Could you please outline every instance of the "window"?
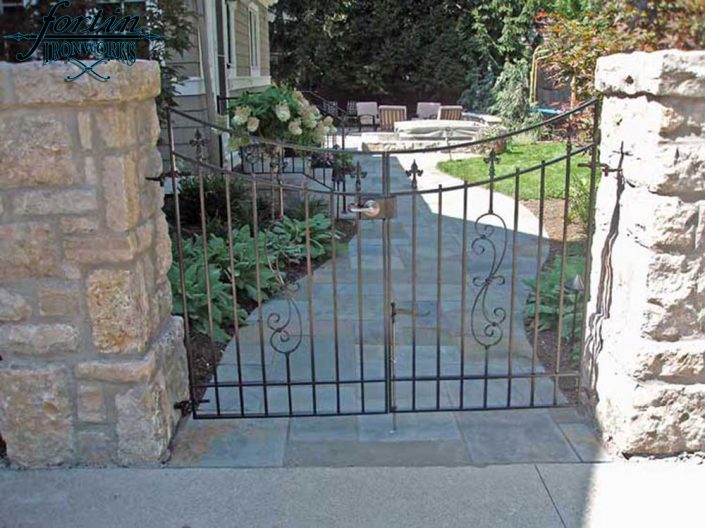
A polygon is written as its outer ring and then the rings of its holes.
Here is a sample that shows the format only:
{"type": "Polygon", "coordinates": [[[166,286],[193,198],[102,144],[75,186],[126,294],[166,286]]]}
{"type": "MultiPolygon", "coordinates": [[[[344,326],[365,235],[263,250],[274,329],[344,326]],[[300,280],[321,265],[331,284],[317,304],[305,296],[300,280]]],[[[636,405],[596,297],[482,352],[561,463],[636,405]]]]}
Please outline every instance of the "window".
{"type": "Polygon", "coordinates": [[[226,0],[225,4],[226,8],[225,15],[225,24],[226,40],[225,44],[227,69],[236,69],[236,37],[235,10],[236,12],[235,4],[229,0],[226,0]]]}
{"type": "Polygon", "coordinates": [[[259,30],[259,12],[256,7],[250,6],[249,11],[249,38],[250,58],[251,76],[259,76],[260,57],[259,30]]]}

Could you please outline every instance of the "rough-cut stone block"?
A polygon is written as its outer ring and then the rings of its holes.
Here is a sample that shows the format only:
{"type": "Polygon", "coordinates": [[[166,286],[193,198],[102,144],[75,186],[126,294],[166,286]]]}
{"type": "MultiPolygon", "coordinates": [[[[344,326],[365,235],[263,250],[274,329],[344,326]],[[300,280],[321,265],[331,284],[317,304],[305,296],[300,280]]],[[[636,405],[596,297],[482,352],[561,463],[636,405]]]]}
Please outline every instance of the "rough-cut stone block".
{"type": "Polygon", "coordinates": [[[107,156],[103,158],[103,176],[102,181],[106,215],[106,223],[108,228],[114,231],[124,231],[134,228],[139,221],[140,215],[139,207],[140,203],[139,188],[136,163],[132,155],[120,155],[116,156],[107,156]]]}
{"type": "Polygon", "coordinates": [[[71,462],[74,456],[72,410],[69,389],[69,378],[67,370],[62,367],[51,367],[36,370],[21,368],[0,368],[0,428],[7,445],[7,454],[10,461],[21,466],[41,466],[56,465],[71,462]]]}
{"type": "Polygon", "coordinates": [[[109,149],[123,149],[131,146],[137,143],[137,128],[135,120],[135,114],[131,107],[122,105],[120,106],[108,106],[95,110],[94,115],[95,125],[100,139],[105,147],[109,149]]]}
{"type": "Polygon", "coordinates": [[[675,342],[656,341],[642,338],[630,338],[628,343],[623,345],[630,348],[631,354],[620,357],[620,362],[623,367],[624,372],[640,381],[653,380],[659,380],[670,383],[705,383],[705,339],[687,340],[682,340],[675,342]]]}
{"type": "Polygon", "coordinates": [[[187,360],[187,353],[184,343],[184,332],[183,319],[179,317],[171,317],[158,343],[164,343],[156,346],[162,346],[161,362],[165,371],[165,382],[171,414],[171,428],[175,428],[181,418],[180,412],[174,408],[174,404],[189,398],[189,380],[187,360]]]}
{"type": "Polygon", "coordinates": [[[18,215],[76,214],[86,213],[97,210],[97,198],[95,190],[38,190],[23,192],[15,195],[12,200],[13,212],[18,215]]]}
{"type": "Polygon", "coordinates": [[[73,263],[84,264],[123,263],[132,261],[136,254],[136,245],[137,243],[135,235],[119,234],[102,235],[98,238],[68,238],[63,241],[64,256],[66,260],[73,263]]]}
{"type": "Polygon", "coordinates": [[[35,111],[16,111],[3,112],[0,118],[0,157],[3,163],[3,174],[0,180],[0,189],[42,185],[64,185],[77,183],[80,179],[75,162],[71,159],[72,143],[72,129],[67,119],[54,114],[35,111]]]}
{"type": "Polygon", "coordinates": [[[17,322],[29,318],[32,313],[32,309],[26,298],[22,296],[0,288],[0,322],[17,322]]]}
{"type": "Polygon", "coordinates": [[[53,316],[74,317],[80,313],[80,304],[79,291],[77,288],[65,287],[44,287],[39,290],[39,310],[41,315],[46,316],[53,316]]]}
{"type": "Polygon", "coordinates": [[[136,228],[136,235],[137,245],[135,249],[136,254],[140,254],[152,247],[155,228],[153,221],[147,221],[136,228]]]}
{"type": "Polygon", "coordinates": [[[624,374],[612,354],[607,352],[600,359],[600,373],[597,380],[597,392],[609,396],[598,401],[596,415],[606,436],[612,440],[616,449],[625,454],[678,453],[684,451],[699,451],[705,443],[705,415],[702,411],[705,406],[705,384],[700,383],[684,385],[663,383],[659,381],[639,382],[624,374]]]}
{"type": "Polygon", "coordinates": [[[152,317],[152,333],[158,332],[160,326],[162,322],[169,319],[172,311],[172,297],[170,282],[166,281],[158,286],[152,297],[151,313],[152,317]]]}
{"type": "Polygon", "coordinates": [[[88,383],[82,383],[78,385],[77,396],[77,416],[79,421],[90,423],[99,423],[106,420],[105,395],[102,386],[98,384],[88,383]]]}
{"type": "Polygon", "coordinates": [[[93,134],[91,126],[91,115],[89,111],[82,111],[77,114],[78,123],[79,135],[81,146],[85,149],[92,149],[92,138],[93,134]]]}
{"type": "Polygon", "coordinates": [[[617,94],[632,95],[644,93],[659,96],[674,96],[700,98],[705,97],[705,51],[700,50],[696,51],[665,50],[653,53],[639,52],[628,54],[618,54],[600,58],[597,62],[595,82],[598,91],[607,94],[617,94]]]}
{"type": "Polygon", "coordinates": [[[60,221],[61,230],[65,234],[92,234],[100,229],[100,223],[97,218],[87,217],[63,217],[60,221]]]}
{"type": "Polygon", "coordinates": [[[167,274],[172,264],[172,259],[171,240],[168,229],[168,225],[164,216],[160,215],[156,220],[156,240],[155,244],[156,258],[156,281],[158,285],[167,280],[167,274]]]}
{"type": "Polygon", "coordinates": [[[103,431],[79,431],[76,436],[77,454],[77,464],[84,465],[97,466],[114,464],[113,454],[115,450],[114,441],[110,435],[103,431]]]}
{"type": "Polygon", "coordinates": [[[100,176],[94,157],[89,156],[84,159],[84,179],[86,184],[93,186],[99,182],[100,176]]]}
{"type": "Polygon", "coordinates": [[[0,279],[31,277],[57,277],[63,275],[59,265],[58,246],[52,226],[47,223],[28,222],[24,223],[7,224],[0,226],[0,279]]]}
{"type": "Polygon", "coordinates": [[[66,76],[76,74],[75,66],[63,63],[43,64],[39,61],[32,61],[12,65],[12,82],[17,101],[21,104],[44,104],[55,105],[85,103],[96,103],[151,99],[160,93],[160,76],[158,62],[140,60],[129,66],[114,60],[101,66],[100,72],[111,77],[110,82],[65,82],[66,76]]]}
{"type": "Polygon", "coordinates": [[[151,384],[136,386],[125,393],[117,395],[115,401],[117,412],[118,460],[124,464],[130,464],[150,462],[155,462],[165,455],[171,433],[168,419],[170,412],[163,376],[159,375],[151,384]]]}
{"type": "Polygon", "coordinates": [[[150,351],[143,359],[131,361],[112,362],[104,361],[90,361],[81,363],[76,366],[76,375],[81,378],[112,383],[132,383],[145,382],[149,381],[155,372],[157,367],[157,359],[154,352],[150,351]]]}
{"type": "Polygon", "coordinates": [[[0,327],[0,350],[16,354],[31,355],[43,355],[57,353],[74,352],[78,349],[79,333],[75,327],[65,324],[5,324],[0,327]]]}
{"type": "Polygon", "coordinates": [[[623,197],[622,221],[626,227],[626,234],[633,237],[640,244],[649,248],[687,252],[695,249],[700,209],[697,203],[687,203],[676,197],[664,197],[649,192],[642,188],[626,188],[623,197]]]}
{"type": "Polygon", "coordinates": [[[145,101],[134,104],[134,108],[138,134],[139,143],[153,145],[157,143],[161,130],[155,101],[145,101]]]}
{"type": "Polygon", "coordinates": [[[95,345],[102,353],[123,354],[134,354],[143,350],[148,334],[148,304],[142,274],[135,270],[99,270],[90,274],[87,280],[87,297],[89,311],[93,325],[93,336],[95,345]]]}
{"type": "Polygon", "coordinates": [[[699,282],[703,275],[703,256],[691,256],[664,254],[654,254],[649,263],[646,285],[646,300],[648,304],[643,314],[643,330],[650,338],[673,341],[692,336],[702,336],[704,315],[698,297],[699,282]]]}

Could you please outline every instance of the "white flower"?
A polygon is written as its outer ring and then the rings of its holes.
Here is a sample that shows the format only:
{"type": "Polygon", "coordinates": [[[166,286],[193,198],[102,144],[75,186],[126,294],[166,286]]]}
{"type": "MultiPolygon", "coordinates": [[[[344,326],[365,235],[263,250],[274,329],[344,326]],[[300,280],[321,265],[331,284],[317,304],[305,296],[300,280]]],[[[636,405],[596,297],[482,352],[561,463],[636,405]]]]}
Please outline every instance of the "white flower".
{"type": "Polygon", "coordinates": [[[333,124],[333,120],[332,116],[326,116],[323,120],[323,124],[328,127],[332,126],[333,124]]]}
{"type": "Polygon", "coordinates": [[[302,134],[301,121],[300,119],[295,119],[289,123],[288,128],[289,132],[293,135],[298,136],[302,134]]]}
{"type": "Polygon", "coordinates": [[[284,122],[288,121],[291,117],[291,112],[289,107],[286,102],[282,102],[275,106],[274,110],[277,117],[280,121],[284,122]]]}
{"type": "Polygon", "coordinates": [[[325,134],[329,135],[333,135],[337,133],[337,131],[336,127],[331,125],[332,126],[326,126],[325,129],[325,134]]]}
{"type": "Polygon", "coordinates": [[[250,116],[252,112],[251,108],[247,106],[240,106],[235,109],[235,114],[231,122],[235,126],[239,126],[245,124],[250,116]]]}
{"type": "Polygon", "coordinates": [[[315,142],[319,144],[323,143],[323,139],[325,134],[325,127],[322,122],[318,122],[313,132],[313,137],[315,142]]]}
{"type": "Polygon", "coordinates": [[[302,92],[298,90],[294,90],[293,93],[293,97],[296,102],[303,106],[303,105],[308,103],[308,102],[302,92]]]}
{"type": "Polygon", "coordinates": [[[259,125],[260,122],[258,118],[254,117],[249,117],[247,120],[247,128],[248,132],[253,133],[258,129],[259,125]]]}
{"type": "Polygon", "coordinates": [[[317,123],[316,116],[310,108],[305,108],[301,113],[301,118],[303,125],[307,128],[311,129],[315,128],[317,123]]]}

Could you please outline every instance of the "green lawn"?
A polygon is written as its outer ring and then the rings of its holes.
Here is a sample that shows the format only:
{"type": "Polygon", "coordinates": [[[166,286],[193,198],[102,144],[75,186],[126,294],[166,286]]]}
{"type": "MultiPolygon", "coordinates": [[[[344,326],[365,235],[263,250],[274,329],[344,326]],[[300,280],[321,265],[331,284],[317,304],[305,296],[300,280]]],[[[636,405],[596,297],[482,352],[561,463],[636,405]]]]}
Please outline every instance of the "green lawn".
{"type": "MultiPolygon", "coordinates": [[[[510,144],[505,152],[499,156],[500,161],[496,167],[496,176],[500,177],[514,172],[517,168],[524,169],[538,165],[543,161],[549,161],[566,154],[565,144],[559,143],[535,143],[533,144],[510,144]]],[[[471,183],[488,180],[488,165],[484,162],[482,156],[463,160],[439,162],[438,168],[445,173],[471,183]]],[[[545,190],[545,198],[562,198],[564,194],[566,161],[561,161],[546,167],[545,190]]],[[[521,200],[532,199],[538,199],[540,195],[540,169],[520,175],[519,195],[521,200]]],[[[581,163],[589,162],[587,155],[581,154],[571,158],[571,181],[575,178],[579,178],[584,181],[589,181],[589,168],[577,166],[581,163]]],[[[495,189],[499,192],[509,195],[514,195],[514,178],[510,178],[495,183],[495,189]]],[[[571,183],[571,188],[576,187],[571,183]]]]}

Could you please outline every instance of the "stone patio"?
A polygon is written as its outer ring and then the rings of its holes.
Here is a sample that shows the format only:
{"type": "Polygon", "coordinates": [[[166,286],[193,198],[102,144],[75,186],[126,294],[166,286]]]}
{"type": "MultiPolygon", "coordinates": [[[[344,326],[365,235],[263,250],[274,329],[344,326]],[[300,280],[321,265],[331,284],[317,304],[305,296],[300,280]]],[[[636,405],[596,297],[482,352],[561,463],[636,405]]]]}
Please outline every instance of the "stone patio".
{"type": "MultiPolygon", "coordinates": [[[[396,330],[396,377],[411,377],[412,371],[431,380],[395,383],[397,407],[406,411],[459,407],[462,390],[462,409],[517,407],[530,405],[533,388],[535,405],[552,405],[555,387],[551,378],[537,378],[533,387],[528,378],[512,380],[510,396],[506,379],[452,381],[435,381],[439,350],[441,375],[484,375],[486,363],[490,375],[525,374],[544,371],[527,338],[522,313],[528,290],[523,281],[534,277],[549,248],[544,240],[541,257],[537,253],[538,221],[528,210],[518,207],[518,232],[513,237],[514,201],[495,193],[493,215],[481,217],[488,211],[489,191],[473,187],[468,194],[468,267],[462,271],[463,191],[443,191],[442,214],[439,218],[438,193],[419,195],[416,206],[417,255],[416,260],[416,328],[410,315],[398,314],[396,330]],[[482,290],[472,282],[482,284],[493,266],[493,248],[478,236],[485,232],[494,242],[498,258],[506,242],[506,253],[494,272],[505,280],[495,280],[487,290],[484,313],[506,312],[499,343],[486,349],[483,330],[488,321],[481,308],[481,297],[474,313],[473,304],[482,290]],[[465,333],[461,334],[461,280],[466,279],[465,333]],[[511,305],[512,282],[515,288],[514,311],[511,305]],[[438,254],[441,258],[441,275],[438,281],[438,254]]],[[[394,430],[392,415],[243,419],[228,422],[188,421],[177,438],[172,465],[242,466],[449,465],[536,462],[596,461],[606,459],[588,421],[572,410],[533,409],[471,412],[398,413],[394,430]]],[[[359,234],[347,246],[338,245],[336,257],[313,272],[309,305],[309,279],[304,278],[292,289],[292,301],[283,295],[262,305],[264,346],[261,350],[256,309],[241,330],[239,345],[242,380],[261,382],[263,369],[269,382],[303,382],[307,385],[268,387],[266,394],[268,414],[310,414],[315,413],[384,413],[384,316],[382,234],[381,221],[361,221],[359,234]],[[265,323],[272,317],[285,318],[292,312],[293,341],[281,343],[265,323]],[[286,349],[301,333],[301,343],[292,354],[280,354],[271,344],[286,349]],[[337,325],[333,309],[333,271],[336,276],[337,325]],[[319,383],[338,379],[358,381],[337,385],[319,383]],[[314,365],[318,385],[311,386],[314,365]],[[360,263],[362,283],[357,282],[360,263]]],[[[398,308],[410,310],[412,295],[412,197],[399,196],[396,217],[391,222],[391,291],[398,308]]],[[[261,387],[208,389],[198,412],[264,414],[265,392],[261,387]]],[[[425,173],[419,180],[419,190],[456,186],[460,182],[434,169],[440,155],[427,154],[414,157],[425,173]]],[[[238,381],[238,355],[235,340],[228,345],[218,369],[218,383],[238,381]]],[[[408,191],[411,185],[404,171],[414,160],[409,156],[392,157],[392,191],[408,191]]],[[[359,158],[368,172],[362,193],[380,192],[379,156],[359,158]]],[[[558,390],[557,403],[567,403],[558,390]]]]}

